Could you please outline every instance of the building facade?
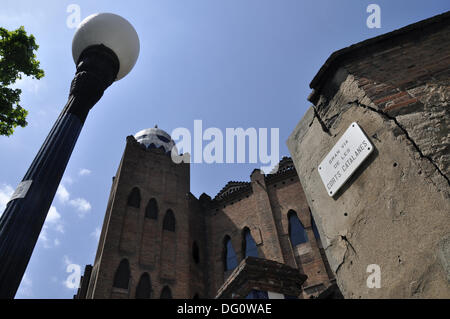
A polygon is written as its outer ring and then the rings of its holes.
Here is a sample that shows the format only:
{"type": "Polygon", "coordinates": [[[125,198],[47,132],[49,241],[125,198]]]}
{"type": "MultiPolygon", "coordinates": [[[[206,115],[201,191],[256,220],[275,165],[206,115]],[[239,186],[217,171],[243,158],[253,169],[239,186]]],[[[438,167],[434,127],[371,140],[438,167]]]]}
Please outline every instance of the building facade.
{"type": "MultiPolygon", "coordinates": [[[[340,50],[332,54],[310,84],[313,91],[308,99],[313,103],[290,136],[287,143],[308,202],[322,237],[328,259],[344,298],[450,298],[450,292],[450,107],[450,11],[340,50]],[[351,125],[357,122],[374,148],[372,152],[339,191],[331,196],[318,171],[322,162],[351,125]],[[378,277],[378,284],[366,283],[372,273],[378,277]]],[[[337,176],[347,168],[342,166],[337,176]]],[[[347,154],[354,154],[355,148],[347,154]]]]}
{"type": "Polygon", "coordinates": [[[230,182],[213,198],[204,193],[197,199],[190,191],[190,165],[185,163],[176,164],[171,160],[170,151],[174,144],[167,133],[157,128],[152,128],[128,137],[124,153],[117,172],[114,176],[97,252],[93,266],[86,266],[76,298],[190,298],[243,297],[247,295],[262,298],[269,296],[307,298],[316,296],[333,284],[333,275],[329,267],[308,206],[291,158],[282,158],[276,173],[265,175],[258,170],[253,171],[248,182],[230,182]],[[264,269],[273,269],[272,289],[263,281],[267,274],[264,269]],[[237,287],[234,278],[246,281],[246,290],[241,287],[235,288],[240,294],[230,292],[230,287],[237,287]],[[267,291],[289,286],[281,282],[298,283],[287,290],[267,291]]]}

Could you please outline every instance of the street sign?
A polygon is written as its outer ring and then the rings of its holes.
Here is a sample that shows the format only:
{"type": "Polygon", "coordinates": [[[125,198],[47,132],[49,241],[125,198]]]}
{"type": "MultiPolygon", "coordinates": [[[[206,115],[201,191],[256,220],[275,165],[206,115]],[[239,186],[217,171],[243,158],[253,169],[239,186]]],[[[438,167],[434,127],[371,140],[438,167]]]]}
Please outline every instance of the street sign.
{"type": "Polygon", "coordinates": [[[349,127],[319,165],[318,170],[320,176],[329,196],[333,196],[345,183],[355,171],[372,152],[374,148],[362,130],[355,121],[349,127]]]}

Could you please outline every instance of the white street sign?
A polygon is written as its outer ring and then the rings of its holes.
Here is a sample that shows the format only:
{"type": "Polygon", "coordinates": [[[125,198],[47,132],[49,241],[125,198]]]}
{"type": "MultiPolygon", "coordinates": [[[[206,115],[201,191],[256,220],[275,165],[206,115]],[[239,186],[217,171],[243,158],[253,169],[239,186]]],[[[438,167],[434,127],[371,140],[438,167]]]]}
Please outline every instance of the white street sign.
{"type": "Polygon", "coordinates": [[[374,148],[362,130],[355,121],[345,132],[332,149],[326,156],[319,165],[318,170],[320,176],[329,196],[333,196],[341,188],[354,172],[372,152],[374,148]]]}

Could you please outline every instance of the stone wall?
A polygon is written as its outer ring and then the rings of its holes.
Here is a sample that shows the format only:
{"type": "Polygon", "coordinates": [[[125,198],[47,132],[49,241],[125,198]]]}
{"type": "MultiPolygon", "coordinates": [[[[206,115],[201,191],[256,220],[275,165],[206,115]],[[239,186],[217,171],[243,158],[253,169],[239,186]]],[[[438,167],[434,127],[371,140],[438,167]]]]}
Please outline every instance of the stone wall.
{"type": "Polygon", "coordinates": [[[449,113],[450,43],[449,12],[376,38],[371,39],[334,53],[310,84],[314,90],[310,98],[313,103],[292,133],[287,142],[309,205],[320,232],[325,251],[343,295],[347,298],[379,298],[450,297],[448,261],[443,256],[448,256],[450,229],[450,201],[449,166],[450,156],[449,113]],[[356,121],[376,148],[335,196],[329,197],[316,168],[351,123],[356,121]],[[381,288],[367,288],[366,281],[369,275],[367,268],[371,263],[381,266],[381,288]]]}

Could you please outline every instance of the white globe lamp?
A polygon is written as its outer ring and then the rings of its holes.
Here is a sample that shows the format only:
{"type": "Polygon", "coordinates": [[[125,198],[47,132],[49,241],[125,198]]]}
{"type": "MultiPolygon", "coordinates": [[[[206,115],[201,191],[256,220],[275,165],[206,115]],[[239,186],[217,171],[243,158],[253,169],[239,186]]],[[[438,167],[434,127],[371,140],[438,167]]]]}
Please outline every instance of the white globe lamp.
{"type": "Polygon", "coordinates": [[[87,48],[96,45],[103,45],[112,50],[116,55],[119,61],[120,67],[117,76],[115,80],[119,80],[129,73],[136,63],[140,49],[140,45],[138,36],[133,26],[125,19],[118,15],[110,13],[98,13],[89,16],[82,21],[76,31],[72,43],[72,53],[74,61],[77,65],[82,52],[87,48]]]}

